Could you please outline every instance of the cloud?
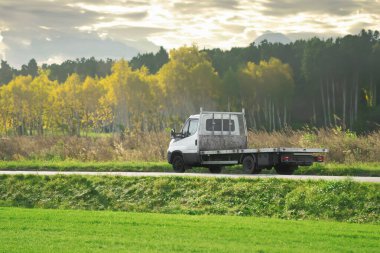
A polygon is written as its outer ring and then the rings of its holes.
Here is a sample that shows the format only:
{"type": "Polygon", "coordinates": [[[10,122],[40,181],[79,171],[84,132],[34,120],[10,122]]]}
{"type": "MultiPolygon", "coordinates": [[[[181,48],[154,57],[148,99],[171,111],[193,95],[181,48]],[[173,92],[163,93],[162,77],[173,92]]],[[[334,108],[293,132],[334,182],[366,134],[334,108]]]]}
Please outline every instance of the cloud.
{"type": "Polygon", "coordinates": [[[41,64],[52,64],[54,63],[59,64],[63,62],[67,59],[68,59],[68,56],[60,55],[54,55],[45,60],[40,61],[41,64]]]}
{"type": "Polygon", "coordinates": [[[157,50],[160,45],[168,49],[195,43],[201,48],[217,48],[228,49],[232,47],[247,46],[259,36],[269,30],[275,33],[282,33],[293,39],[314,36],[327,37],[344,35],[348,33],[356,33],[362,29],[380,30],[380,0],[368,0],[280,0],[276,1],[266,0],[171,0],[167,1],[157,0],[80,0],[30,0],[26,1],[0,0],[0,53],[0,57],[5,58],[13,65],[19,66],[33,57],[42,61],[57,61],[63,57],[75,58],[84,56],[111,57],[109,58],[129,57],[138,52],[148,52],[157,50]]]}
{"type": "Polygon", "coordinates": [[[5,44],[4,42],[3,44],[3,38],[1,34],[1,31],[0,34],[0,59],[4,59],[6,58],[5,53],[5,51],[7,48],[5,44]]]}
{"type": "Polygon", "coordinates": [[[293,15],[299,13],[305,13],[326,14],[342,16],[348,15],[354,13],[358,11],[377,13],[380,11],[378,2],[371,0],[333,0],[335,1],[327,0],[317,0],[319,1],[311,0],[279,0],[275,1],[263,1],[262,5],[264,6],[263,14],[268,15],[274,16],[278,16],[293,15]]]}
{"type": "Polygon", "coordinates": [[[235,0],[219,0],[203,1],[191,0],[189,1],[183,1],[175,2],[174,5],[174,10],[183,14],[193,14],[201,12],[206,12],[210,10],[211,9],[219,9],[224,10],[222,9],[231,10],[235,10],[239,4],[239,1],[235,0]]]}
{"type": "MultiPolygon", "coordinates": [[[[25,63],[31,58],[35,58],[41,62],[58,59],[57,55],[71,58],[95,56],[99,58],[117,58],[124,57],[129,59],[134,56],[140,51],[153,51],[159,47],[146,40],[145,36],[155,29],[140,27],[131,27],[125,26],[117,31],[113,26],[108,29],[98,29],[100,31],[78,30],[77,27],[92,26],[100,22],[119,20],[139,21],[147,16],[147,11],[135,11],[123,12],[119,15],[115,15],[106,11],[100,11],[90,10],[74,5],[74,1],[63,0],[59,1],[45,1],[33,0],[21,3],[7,0],[1,0],[0,5],[0,30],[2,38],[0,42],[0,57],[17,67],[25,63]],[[132,43],[128,43],[127,39],[132,39],[132,43]],[[140,43],[133,43],[137,41],[142,42],[139,48],[140,43]]],[[[137,10],[146,3],[140,2],[129,2],[127,6],[135,6],[137,10]]],[[[100,4],[106,4],[108,1],[96,1],[100,4]]],[[[113,3],[124,4],[117,0],[113,3]]],[[[95,1],[90,1],[91,5],[95,1]]]]}
{"type": "Polygon", "coordinates": [[[371,27],[371,23],[365,22],[358,22],[349,27],[349,33],[353,34],[357,34],[365,27],[371,27]]]}
{"type": "MultiPolygon", "coordinates": [[[[71,34],[65,34],[57,38],[48,38],[51,40],[46,40],[46,38],[35,38],[26,45],[22,47],[9,47],[6,51],[7,60],[11,63],[19,65],[26,63],[29,59],[34,58],[39,62],[46,62],[53,59],[58,59],[57,55],[66,57],[66,59],[74,59],[84,57],[89,57],[93,56],[97,58],[109,58],[113,59],[122,57],[129,59],[138,53],[137,49],[127,46],[126,44],[108,39],[102,40],[98,39],[98,37],[92,34],[83,34],[80,36],[74,36],[71,34]]],[[[4,42],[8,45],[14,45],[16,41],[8,41],[13,36],[7,36],[5,33],[4,42]]]]}
{"type": "Polygon", "coordinates": [[[73,8],[63,4],[52,1],[39,1],[17,2],[4,0],[0,4],[0,19],[7,24],[9,29],[20,28],[33,28],[36,26],[42,26],[46,25],[58,29],[69,29],[75,25],[79,25],[95,21],[98,16],[96,13],[88,12],[81,12],[81,10],[77,8],[73,8]]]}
{"type": "Polygon", "coordinates": [[[146,12],[147,7],[143,5],[142,6],[128,5],[109,5],[89,4],[81,2],[80,3],[68,4],[67,5],[68,7],[81,9],[82,12],[87,11],[95,13],[99,13],[103,15],[115,15],[130,19],[138,20],[142,19],[147,16],[147,10],[146,12]]]}
{"type": "Polygon", "coordinates": [[[144,37],[148,35],[153,33],[164,32],[168,31],[170,29],[154,27],[134,26],[125,26],[119,25],[121,26],[111,27],[110,28],[106,30],[109,31],[111,35],[112,34],[121,34],[122,36],[137,37],[144,37]]]}

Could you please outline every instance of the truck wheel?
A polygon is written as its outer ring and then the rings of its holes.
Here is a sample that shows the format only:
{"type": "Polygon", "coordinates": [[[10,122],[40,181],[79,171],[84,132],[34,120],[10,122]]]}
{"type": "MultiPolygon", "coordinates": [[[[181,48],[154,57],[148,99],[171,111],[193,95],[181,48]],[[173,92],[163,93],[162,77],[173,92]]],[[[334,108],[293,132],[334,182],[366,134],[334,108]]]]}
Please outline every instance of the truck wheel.
{"type": "Polygon", "coordinates": [[[255,161],[256,160],[252,157],[254,156],[245,156],[242,161],[243,167],[244,172],[250,174],[256,174],[260,173],[261,169],[257,168],[255,161]]]}
{"type": "Polygon", "coordinates": [[[185,172],[186,168],[184,160],[182,156],[181,155],[177,155],[173,158],[172,163],[172,165],[175,172],[181,173],[185,172]]]}
{"type": "Polygon", "coordinates": [[[220,166],[210,166],[212,167],[208,167],[210,173],[216,174],[221,173],[222,169],[222,167],[220,166]]]}
{"type": "Polygon", "coordinates": [[[298,167],[298,166],[291,165],[287,164],[279,164],[275,166],[275,169],[278,174],[283,175],[292,175],[294,172],[298,167]]]}

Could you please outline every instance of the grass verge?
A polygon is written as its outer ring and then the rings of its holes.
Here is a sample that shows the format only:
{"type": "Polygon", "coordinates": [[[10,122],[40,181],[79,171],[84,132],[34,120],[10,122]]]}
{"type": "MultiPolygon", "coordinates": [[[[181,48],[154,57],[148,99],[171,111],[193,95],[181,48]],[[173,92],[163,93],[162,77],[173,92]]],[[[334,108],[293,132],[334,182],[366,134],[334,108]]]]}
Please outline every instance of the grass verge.
{"type": "Polygon", "coordinates": [[[309,167],[300,167],[296,170],[295,174],[302,175],[321,175],[342,176],[363,176],[376,177],[380,177],[380,163],[364,163],[342,164],[332,163],[320,164],[316,163],[309,167]]]}
{"type": "Polygon", "coordinates": [[[177,215],[117,212],[104,211],[100,212],[93,211],[53,210],[10,208],[0,208],[0,252],[7,252],[175,252],[343,252],[377,252],[380,247],[380,240],[379,225],[318,221],[292,221],[267,218],[220,216],[177,215]]]}
{"type": "Polygon", "coordinates": [[[0,205],[5,206],[69,209],[114,210],[141,212],[196,214],[214,214],[248,216],[263,216],[290,219],[318,219],[344,221],[363,223],[380,223],[380,184],[359,183],[351,181],[303,181],[276,179],[218,178],[182,177],[152,177],[70,176],[0,175],[0,205]]]}
{"type": "MultiPolygon", "coordinates": [[[[173,172],[171,165],[166,162],[122,162],[118,161],[104,162],[84,162],[71,160],[59,161],[24,160],[19,161],[0,161],[0,170],[52,171],[124,171],[137,172],[141,171],[148,172],[173,172]]],[[[315,164],[309,167],[301,167],[294,173],[300,175],[324,175],[347,176],[367,176],[380,177],[380,163],[367,163],[345,164],[327,163],[325,164],[315,164]]],[[[231,173],[238,174],[243,172],[241,166],[233,166],[224,168],[223,173],[231,173]]],[[[188,172],[204,173],[209,171],[205,168],[194,168],[188,172]]],[[[276,173],[273,171],[263,170],[263,174],[276,173]]]]}
{"type": "Polygon", "coordinates": [[[58,161],[25,160],[19,161],[0,161],[0,170],[24,170],[28,171],[32,170],[43,171],[107,171],[148,171],[161,172],[172,171],[171,165],[166,162],[121,162],[117,161],[105,162],[84,162],[72,160],[58,161]]]}

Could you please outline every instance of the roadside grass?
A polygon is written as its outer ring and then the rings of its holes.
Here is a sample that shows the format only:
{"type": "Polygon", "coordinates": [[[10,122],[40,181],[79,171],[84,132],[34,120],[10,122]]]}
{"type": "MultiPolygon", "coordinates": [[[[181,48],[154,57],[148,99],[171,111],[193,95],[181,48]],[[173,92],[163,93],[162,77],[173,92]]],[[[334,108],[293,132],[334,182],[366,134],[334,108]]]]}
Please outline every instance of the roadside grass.
{"type": "Polygon", "coordinates": [[[38,208],[104,210],[113,210],[139,212],[170,213],[185,214],[212,214],[246,216],[262,216],[289,219],[304,219],[344,221],[360,223],[375,223],[380,224],[380,184],[360,183],[348,180],[342,181],[301,181],[270,178],[216,178],[168,176],[156,177],[79,176],[75,175],[67,176],[62,175],[48,176],[26,175],[0,175],[0,206],[38,208]]]}
{"type": "Polygon", "coordinates": [[[320,164],[316,163],[309,167],[299,167],[295,172],[295,174],[302,175],[322,175],[343,176],[363,176],[376,177],[380,177],[380,163],[358,163],[346,164],[330,163],[320,164]]]}
{"type": "Polygon", "coordinates": [[[97,211],[60,210],[9,208],[0,207],[0,252],[170,252],[338,252],[377,252],[380,247],[380,225],[366,224],[354,224],[338,222],[318,221],[293,221],[269,218],[193,215],[161,214],[97,211]]]}
{"type": "Polygon", "coordinates": [[[0,170],[24,170],[28,171],[32,170],[47,171],[112,171],[142,171],[163,172],[172,171],[171,165],[165,162],[122,162],[118,161],[102,162],[86,162],[71,160],[60,161],[50,160],[21,160],[17,161],[0,161],[0,170]]]}
{"type": "MultiPolygon", "coordinates": [[[[51,171],[97,171],[101,172],[110,171],[148,172],[173,172],[171,165],[166,162],[141,162],[143,161],[127,162],[118,161],[100,162],[94,161],[90,162],[86,162],[71,160],[60,161],[50,160],[20,160],[16,161],[0,161],[0,170],[51,171]]],[[[346,176],[367,176],[380,177],[380,163],[359,163],[349,164],[325,163],[323,164],[315,164],[309,167],[301,167],[294,173],[298,175],[323,175],[346,176]]],[[[241,166],[230,166],[223,169],[222,173],[231,174],[239,174],[243,173],[241,166]]],[[[187,172],[202,173],[208,173],[208,169],[198,167],[187,171],[187,172]]],[[[275,170],[263,170],[261,174],[275,174],[275,170]]]]}

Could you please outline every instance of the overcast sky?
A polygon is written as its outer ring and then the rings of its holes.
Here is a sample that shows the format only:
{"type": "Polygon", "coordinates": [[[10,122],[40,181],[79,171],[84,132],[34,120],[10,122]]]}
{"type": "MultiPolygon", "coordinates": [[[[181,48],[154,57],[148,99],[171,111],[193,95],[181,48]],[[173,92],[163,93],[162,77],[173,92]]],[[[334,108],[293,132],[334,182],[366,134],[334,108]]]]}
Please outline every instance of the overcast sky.
{"type": "Polygon", "coordinates": [[[39,63],[46,62],[51,63],[80,57],[115,58],[130,58],[138,53],[156,51],[159,45],[169,49],[195,43],[201,48],[220,48],[227,49],[238,46],[247,46],[259,36],[269,31],[284,34],[292,40],[314,36],[326,37],[350,34],[356,34],[362,29],[380,30],[380,0],[280,0],[276,1],[264,0],[211,0],[207,1],[195,0],[174,0],[170,1],[156,0],[55,0],[0,0],[0,57],[16,67],[34,57],[39,63]]]}

